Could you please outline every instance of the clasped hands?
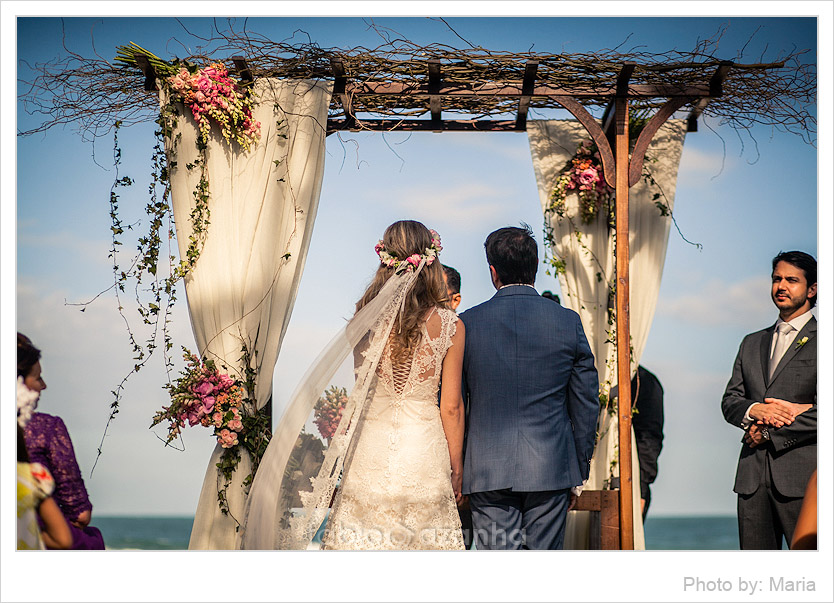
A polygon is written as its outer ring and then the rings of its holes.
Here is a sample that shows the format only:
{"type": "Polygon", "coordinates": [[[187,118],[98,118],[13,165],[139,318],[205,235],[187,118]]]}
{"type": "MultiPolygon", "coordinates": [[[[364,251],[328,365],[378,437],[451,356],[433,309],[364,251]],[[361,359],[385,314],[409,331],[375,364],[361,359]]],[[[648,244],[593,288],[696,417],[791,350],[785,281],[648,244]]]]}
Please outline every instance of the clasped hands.
{"type": "Polygon", "coordinates": [[[765,398],[763,403],[754,404],[749,411],[749,416],[754,419],[755,423],[751,424],[744,437],[745,443],[752,447],[758,446],[764,441],[763,428],[767,426],[778,427],[792,424],[798,415],[812,407],[812,404],[799,404],[776,398],[765,398]]]}

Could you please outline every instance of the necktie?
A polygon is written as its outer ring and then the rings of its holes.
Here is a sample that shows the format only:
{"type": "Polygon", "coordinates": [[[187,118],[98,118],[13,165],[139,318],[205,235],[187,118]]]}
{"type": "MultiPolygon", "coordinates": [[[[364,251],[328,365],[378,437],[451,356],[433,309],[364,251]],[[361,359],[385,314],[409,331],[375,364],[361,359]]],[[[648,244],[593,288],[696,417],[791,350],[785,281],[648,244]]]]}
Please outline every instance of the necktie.
{"type": "Polygon", "coordinates": [[[776,342],[769,363],[769,378],[771,378],[777,366],[782,358],[788,347],[788,334],[794,329],[791,325],[783,322],[778,325],[776,332],[776,342]]]}

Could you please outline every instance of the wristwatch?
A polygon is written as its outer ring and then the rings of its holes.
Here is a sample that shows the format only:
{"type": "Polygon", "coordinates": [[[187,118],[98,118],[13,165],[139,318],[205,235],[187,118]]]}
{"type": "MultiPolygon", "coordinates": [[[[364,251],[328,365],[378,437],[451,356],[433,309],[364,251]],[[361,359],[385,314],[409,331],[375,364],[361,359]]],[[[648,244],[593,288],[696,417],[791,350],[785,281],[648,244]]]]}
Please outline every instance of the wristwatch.
{"type": "Polygon", "coordinates": [[[764,440],[770,441],[771,437],[770,438],[769,428],[765,426],[761,429],[761,433],[764,440]]]}

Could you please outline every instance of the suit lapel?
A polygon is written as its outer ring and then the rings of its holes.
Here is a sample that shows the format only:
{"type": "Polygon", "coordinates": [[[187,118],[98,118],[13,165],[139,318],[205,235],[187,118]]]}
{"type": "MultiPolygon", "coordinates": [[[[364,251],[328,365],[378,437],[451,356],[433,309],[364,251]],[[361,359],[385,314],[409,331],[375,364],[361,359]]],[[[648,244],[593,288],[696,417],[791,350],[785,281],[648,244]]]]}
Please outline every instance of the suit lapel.
{"type": "Polygon", "coordinates": [[[794,343],[788,348],[774,371],[772,378],[769,380],[769,384],[773,382],[779,374],[798,352],[801,346],[797,344],[802,338],[807,336],[808,340],[805,345],[813,345],[813,341],[816,335],[816,319],[812,317],[800,331],[794,340],[794,343]]]}
{"type": "Polygon", "coordinates": [[[762,370],[763,380],[766,385],[769,385],[770,381],[769,376],[769,363],[770,351],[775,324],[765,331],[760,343],[760,354],[762,370]]]}

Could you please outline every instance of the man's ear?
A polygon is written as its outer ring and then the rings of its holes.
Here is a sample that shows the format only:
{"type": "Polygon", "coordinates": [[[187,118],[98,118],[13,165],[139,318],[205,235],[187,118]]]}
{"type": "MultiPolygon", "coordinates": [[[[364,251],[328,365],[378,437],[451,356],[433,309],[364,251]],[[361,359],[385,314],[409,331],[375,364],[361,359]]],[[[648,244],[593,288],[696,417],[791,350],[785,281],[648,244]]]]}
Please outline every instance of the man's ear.
{"type": "Polygon", "coordinates": [[[461,302],[461,295],[460,293],[456,293],[451,296],[450,301],[450,305],[452,310],[456,310],[460,304],[461,302]]]}

